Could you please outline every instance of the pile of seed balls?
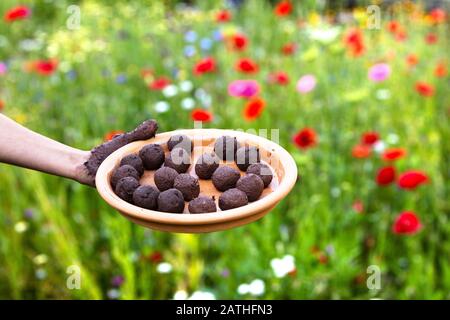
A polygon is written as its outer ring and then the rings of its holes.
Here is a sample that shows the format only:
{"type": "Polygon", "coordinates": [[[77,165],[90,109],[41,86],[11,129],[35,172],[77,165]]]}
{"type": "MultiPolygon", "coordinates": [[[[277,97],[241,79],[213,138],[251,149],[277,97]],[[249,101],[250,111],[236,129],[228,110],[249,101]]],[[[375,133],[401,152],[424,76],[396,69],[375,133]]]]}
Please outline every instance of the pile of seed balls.
{"type": "Polygon", "coordinates": [[[200,196],[200,188],[198,179],[211,180],[215,188],[222,192],[218,202],[220,210],[226,210],[244,206],[250,202],[258,200],[264,190],[270,183],[273,177],[271,170],[266,164],[261,163],[259,149],[253,146],[242,146],[235,137],[223,136],[216,140],[214,146],[214,152],[208,152],[201,155],[195,165],[195,172],[198,178],[186,173],[191,165],[191,155],[193,148],[192,140],[187,135],[174,135],[168,140],[167,145],[170,153],[166,156],[160,144],[148,144],[141,149],[138,154],[130,154],[123,158],[111,177],[111,184],[117,195],[122,199],[137,206],[147,209],[173,213],[183,213],[186,200],[188,203],[188,209],[190,213],[201,213],[216,212],[217,208],[214,197],[200,196]],[[154,180],[156,187],[149,185],[139,185],[140,177],[144,174],[144,170],[156,170],[154,174],[154,180]],[[235,161],[238,168],[247,173],[241,177],[239,170],[226,165],[220,165],[220,160],[235,161]]]}

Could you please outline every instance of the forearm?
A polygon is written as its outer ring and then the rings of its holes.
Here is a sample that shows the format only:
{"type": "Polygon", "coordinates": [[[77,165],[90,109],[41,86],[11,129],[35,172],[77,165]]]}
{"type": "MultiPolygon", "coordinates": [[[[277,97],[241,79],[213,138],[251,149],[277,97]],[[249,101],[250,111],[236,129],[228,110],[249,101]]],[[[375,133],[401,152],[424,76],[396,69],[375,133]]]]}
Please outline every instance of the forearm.
{"type": "Polygon", "coordinates": [[[100,165],[112,152],[125,145],[134,141],[141,140],[146,140],[154,137],[158,127],[155,120],[147,120],[130,132],[119,135],[112,140],[102,144],[89,151],[84,151],[76,149],[58,142],[34,132],[22,126],[5,116],[0,114],[0,162],[3,162],[44,172],[76,180],[81,183],[93,186],[95,185],[95,177],[97,170],[100,165]]]}
{"type": "Polygon", "coordinates": [[[90,157],[90,152],[76,149],[53,140],[34,132],[22,126],[8,118],[0,114],[0,162],[3,162],[44,172],[73,179],[83,183],[91,184],[82,169],[83,165],[90,157]]]}

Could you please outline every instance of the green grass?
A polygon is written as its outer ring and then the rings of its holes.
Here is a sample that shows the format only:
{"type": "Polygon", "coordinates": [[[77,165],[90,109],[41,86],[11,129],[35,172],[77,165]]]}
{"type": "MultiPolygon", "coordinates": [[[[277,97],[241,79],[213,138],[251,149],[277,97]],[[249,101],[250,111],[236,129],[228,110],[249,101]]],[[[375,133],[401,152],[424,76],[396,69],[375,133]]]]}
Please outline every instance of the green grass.
{"type": "MultiPolygon", "coordinates": [[[[249,1],[240,11],[234,11],[231,23],[219,25],[212,20],[212,10],[223,7],[220,1],[194,12],[187,12],[155,1],[109,4],[103,1],[81,1],[81,29],[73,31],[66,29],[67,3],[36,1],[31,19],[8,24],[0,22],[0,61],[8,61],[9,71],[0,77],[0,100],[4,101],[4,113],[36,131],[78,148],[89,149],[102,142],[104,134],[112,130],[129,130],[148,117],[157,119],[162,131],[193,127],[190,112],[181,108],[180,101],[194,93],[180,93],[171,99],[149,89],[140,74],[143,68],[152,68],[155,74],[169,76],[176,85],[188,79],[211,96],[211,109],[216,119],[204,127],[280,130],[280,143],[294,156],[301,177],[292,191],[272,212],[260,221],[234,230],[202,235],[171,234],[148,230],[132,224],[104,203],[94,190],[70,181],[0,164],[0,298],[77,298],[94,299],[107,298],[113,276],[121,275],[126,279],[119,289],[121,299],[171,299],[176,291],[210,291],[218,298],[251,298],[237,294],[238,285],[260,278],[266,283],[262,298],[291,299],[318,298],[450,298],[450,270],[448,259],[450,232],[448,193],[449,167],[448,78],[437,78],[432,74],[436,63],[448,56],[448,25],[429,26],[421,19],[414,21],[403,7],[393,13],[382,11],[382,30],[363,29],[367,50],[361,58],[348,57],[341,38],[349,26],[340,25],[340,35],[329,44],[322,44],[308,37],[297,25],[301,18],[312,28],[323,28],[324,22],[312,26],[308,16],[314,5],[295,5],[295,13],[283,20],[274,16],[272,7],[260,1],[249,1]],[[351,149],[368,129],[378,131],[384,141],[393,133],[400,139],[396,145],[406,149],[409,155],[395,164],[398,170],[421,169],[431,178],[430,183],[410,192],[391,186],[381,189],[374,181],[375,171],[384,164],[376,154],[367,159],[353,159],[351,149]],[[241,56],[253,57],[260,65],[260,72],[249,77],[259,80],[267,106],[259,120],[247,122],[242,116],[244,101],[227,95],[227,84],[233,80],[245,77],[234,70],[234,62],[241,56]],[[197,44],[197,54],[190,58],[184,56],[184,32],[195,29],[201,39],[219,28],[225,33],[241,29],[250,40],[248,49],[242,54],[227,50],[222,42],[215,42],[210,52],[203,54],[197,44]],[[390,229],[395,218],[403,210],[415,210],[424,225],[423,231],[411,236],[394,235],[390,229]],[[49,78],[22,71],[24,62],[53,56],[59,60],[58,71],[49,78]],[[378,85],[367,80],[367,68],[386,57],[389,51],[394,51],[391,77],[378,85]],[[279,279],[274,276],[269,261],[287,254],[295,256],[297,274],[279,279]],[[292,135],[305,126],[316,129],[319,141],[316,147],[302,152],[292,142],[292,135]],[[192,75],[192,66],[205,54],[214,57],[219,65],[216,73],[196,77],[192,75]],[[295,89],[296,79],[310,72],[319,80],[316,90],[301,96],[295,89]],[[366,288],[367,266],[377,264],[382,270],[381,290],[371,291],[366,288]],[[396,42],[384,26],[391,19],[398,19],[409,32],[406,42],[396,42]],[[81,268],[81,290],[70,290],[66,288],[67,268],[75,264],[81,268]],[[267,73],[278,70],[287,71],[292,81],[285,87],[266,84],[267,73]],[[174,267],[170,274],[157,273],[157,265],[147,257],[157,251],[174,267]],[[432,82],[437,94],[427,99],[414,90],[415,81],[432,82]],[[280,47],[287,42],[298,42],[298,52],[291,56],[280,55],[280,47]],[[419,64],[409,71],[404,59],[410,52],[419,56],[419,64]],[[168,101],[172,107],[167,113],[155,113],[154,106],[157,101],[168,101]],[[39,45],[35,51],[23,51],[23,39],[34,39],[39,45]],[[428,46],[422,38],[429,32],[437,33],[439,42],[428,46]],[[356,200],[364,202],[365,212],[359,215],[351,207],[356,200]],[[376,97],[380,89],[389,89],[390,98],[382,101],[376,97]],[[49,261],[39,264],[35,256],[45,254],[49,261]],[[116,77],[126,75],[125,84],[116,83],[116,77]],[[327,263],[319,263],[318,255],[327,256],[327,263]],[[33,217],[28,219],[23,212],[32,209],[33,217]],[[24,222],[28,229],[17,233],[24,222]]],[[[14,5],[10,0],[0,3],[1,14],[14,5]]],[[[196,98],[196,107],[202,107],[201,101],[196,98]]]]}

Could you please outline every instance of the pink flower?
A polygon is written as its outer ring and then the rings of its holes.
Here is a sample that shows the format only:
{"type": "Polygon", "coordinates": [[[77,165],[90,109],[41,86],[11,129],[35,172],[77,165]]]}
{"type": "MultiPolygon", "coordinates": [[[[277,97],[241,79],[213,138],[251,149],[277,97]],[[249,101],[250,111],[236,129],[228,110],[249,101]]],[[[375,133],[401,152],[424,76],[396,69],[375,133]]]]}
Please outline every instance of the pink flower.
{"type": "Polygon", "coordinates": [[[6,64],[2,62],[0,62],[0,75],[2,75],[6,73],[8,69],[6,64]]]}
{"type": "Polygon", "coordinates": [[[228,93],[230,96],[237,97],[250,98],[256,95],[260,92],[260,88],[258,82],[255,80],[236,80],[232,82],[231,82],[228,87],[228,93]]]}
{"type": "Polygon", "coordinates": [[[299,91],[301,93],[307,93],[311,91],[315,88],[317,82],[315,76],[313,75],[303,75],[298,81],[296,87],[298,92],[299,91]]]}
{"type": "Polygon", "coordinates": [[[389,77],[391,73],[391,69],[389,65],[385,63],[380,63],[372,66],[369,70],[368,75],[369,79],[373,81],[374,82],[381,82],[385,80],[389,77]]]}

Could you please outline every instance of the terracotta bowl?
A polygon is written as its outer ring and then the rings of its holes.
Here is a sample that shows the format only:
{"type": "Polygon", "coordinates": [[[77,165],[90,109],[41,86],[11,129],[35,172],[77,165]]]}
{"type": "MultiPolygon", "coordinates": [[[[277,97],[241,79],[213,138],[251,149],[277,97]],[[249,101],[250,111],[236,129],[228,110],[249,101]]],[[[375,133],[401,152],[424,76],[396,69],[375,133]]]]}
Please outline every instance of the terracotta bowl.
{"type": "MultiPolygon", "coordinates": [[[[270,140],[251,134],[232,130],[210,129],[189,129],[162,133],[149,140],[133,142],[119,149],[110,155],[99,167],[96,177],[96,187],[102,198],[110,205],[131,221],[149,228],[163,231],[189,233],[196,233],[209,232],[229,229],[249,223],[259,219],[272,210],[292,189],[297,179],[297,167],[291,155],[283,148],[270,140]],[[166,143],[173,134],[184,134],[190,137],[194,143],[191,166],[188,172],[195,176],[194,165],[198,156],[205,152],[212,150],[214,143],[217,138],[225,135],[234,136],[242,145],[246,144],[260,147],[261,160],[270,166],[274,175],[273,181],[264,191],[260,199],[245,206],[229,210],[202,214],[191,214],[186,210],[181,214],[160,212],[141,208],[128,203],[117,196],[111,187],[110,178],[113,171],[119,164],[122,158],[129,154],[138,152],[144,146],[150,143],[161,144],[164,150],[168,152],[166,143]]],[[[200,180],[201,195],[215,196],[216,202],[220,193],[214,187],[210,180],[200,180]]],[[[153,176],[154,171],[146,171],[141,179],[141,184],[150,184],[154,185],[153,176]]],[[[235,162],[226,162],[222,164],[236,167],[235,162]]]]}

